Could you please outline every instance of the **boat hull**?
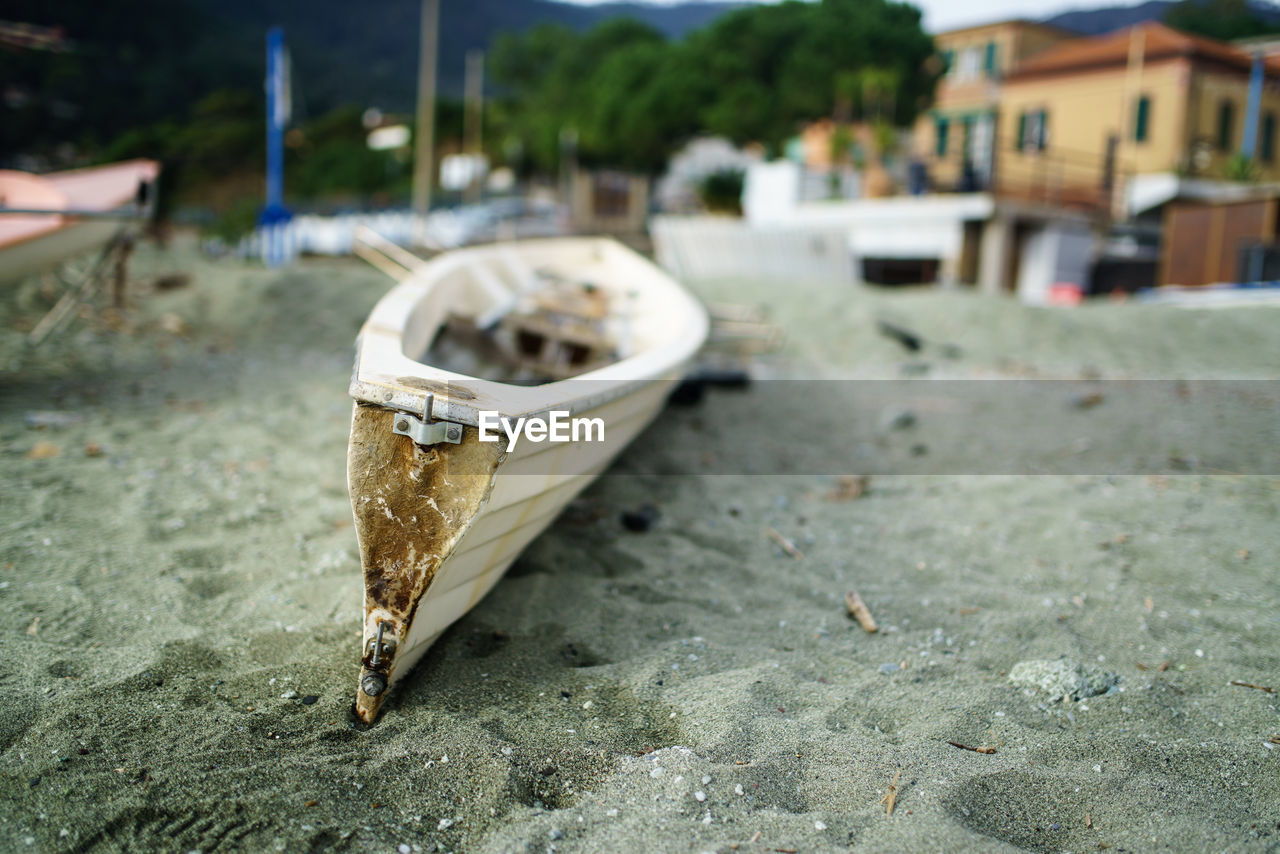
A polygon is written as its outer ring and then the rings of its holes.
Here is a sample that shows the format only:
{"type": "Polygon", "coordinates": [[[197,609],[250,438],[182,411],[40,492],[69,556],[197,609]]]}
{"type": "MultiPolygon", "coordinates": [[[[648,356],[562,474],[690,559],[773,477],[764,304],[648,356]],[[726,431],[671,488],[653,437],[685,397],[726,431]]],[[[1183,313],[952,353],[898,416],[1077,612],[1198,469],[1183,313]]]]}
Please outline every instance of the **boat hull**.
{"type": "Polygon", "coordinates": [[[105,246],[121,228],[121,222],[106,220],[84,220],[65,225],[53,231],[0,248],[0,283],[8,283],[54,268],[67,259],[105,246]]]}
{"type": "Polygon", "coordinates": [[[380,624],[385,624],[384,637],[395,637],[395,654],[380,672],[386,683],[374,696],[362,687],[375,671],[366,645],[356,711],[365,722],[373,722],[388,688],[407,675],[444,630],[475,606],[498,582],[520,553],[559,515],[662,410],[670,385],[656,381],[582,413],[604,421],[603,441],[573,444],[519,443],[514,453],[479,441],[477,428],[467,426],[461,447],[467,451],[436,459],[406,436],[391,434],[392,411],[356,404],[348,463],[351,494],[362,496],[355,518],[366,585],[363,637],[376,638],[380,624]],[[413,496],[397,505],[391,495],[413,496]]]}
{"type": "Polygon", "coordinates": [[[351,394],[356,399],[348,458],[348,476],[365,583],[362,661],[355,711],[363,721],[372,724],[394,683],[404,678],[442,632],[483,598],[522,551],[662,411],[673,380],[680,379],[706,336],[707,322],[702,306],[652,265],[612,241],[582,238],[501,245],[491,250],[464,250],[427,263],[415,278],[394,289],[375,308],[360,337],[351,394]],[[501,305],[504,287],[520,287],[494,272],[560,262],[562,271],[588,271],[591,282],[616,282],[614,302],[634,309],[625,329],[636,342],[633,355],[577,377],[537,386],[513,386],[461,376],[416,361],[447,313],[442,291],[482,312],[486,299],[501,305]],[[479,421],[485,412],[513,419],[552,411],[602,424],[603,432],[572,442],[480,440],[479,421]],[[426,441],[403,433],[410,422],[447,427],[451,438],[426,441]]]}
{"type": "Polygon", "coordinates": [[[0,283],[7,283],[53,268],[69,258],[105,245],[124,228],[132,227],[149,215],[160,164],[149,160],[134,160],[98,166],[39,175],[0,169],[0,283]]]}

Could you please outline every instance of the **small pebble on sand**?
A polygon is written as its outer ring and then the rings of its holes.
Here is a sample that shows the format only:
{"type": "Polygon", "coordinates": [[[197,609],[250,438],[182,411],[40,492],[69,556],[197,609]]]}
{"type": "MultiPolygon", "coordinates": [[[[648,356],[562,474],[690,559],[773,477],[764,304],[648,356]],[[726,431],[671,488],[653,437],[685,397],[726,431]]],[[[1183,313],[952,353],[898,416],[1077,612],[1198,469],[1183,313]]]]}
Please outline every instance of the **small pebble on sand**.
{"type": "Polygon", "coordinates": [[[1062,659],[1056,660],[1028,660],[1016,663],[1009,671],[1009,681],[1016,686],[1046,694],[1050,701],[1065,699],[1078,700],[1107,693],[1119,683],[1119,676],[1096,667],[1062,659]]]}

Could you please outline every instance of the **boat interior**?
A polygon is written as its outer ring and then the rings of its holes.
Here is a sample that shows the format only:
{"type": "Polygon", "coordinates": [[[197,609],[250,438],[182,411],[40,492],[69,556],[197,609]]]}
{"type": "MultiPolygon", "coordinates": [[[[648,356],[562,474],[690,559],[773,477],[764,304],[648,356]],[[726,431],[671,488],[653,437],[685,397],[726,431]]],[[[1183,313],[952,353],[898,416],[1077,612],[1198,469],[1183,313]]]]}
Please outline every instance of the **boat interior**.
{"type": "Polygon", "coordinates": [[[636,276],[648,272],[606,257],[610,247],[597,241],[536,241],[516,247],[497,245],[473,251],[465,262],[451,265],[434,276],[409,315],[402,339],[402,354],[416,362],[468,376],[514,385],[538,385],[583,375],[662,343],[661,308],[657,300],[643,300],[636,276]]]}
{"type": "Polygon", "coordinates": [[[430,418],[476,425],[479,411],[496,410],[512,416],[558,408],[577,410],[589,397],[622,393],[630,383],[674,376],[696,351],[706,335],[706,314],[700,304],[646,259],[610,239],[593,237],[553,238],[487,245],[452,251],[425,262],[367,231],[356,248],[365,258],[401,281],[378,302],[361,332],[351,391],[356,400],[415,414],[430,404],[430,418]],[[435,397],[424,403],[425,392],[435,397]]]}

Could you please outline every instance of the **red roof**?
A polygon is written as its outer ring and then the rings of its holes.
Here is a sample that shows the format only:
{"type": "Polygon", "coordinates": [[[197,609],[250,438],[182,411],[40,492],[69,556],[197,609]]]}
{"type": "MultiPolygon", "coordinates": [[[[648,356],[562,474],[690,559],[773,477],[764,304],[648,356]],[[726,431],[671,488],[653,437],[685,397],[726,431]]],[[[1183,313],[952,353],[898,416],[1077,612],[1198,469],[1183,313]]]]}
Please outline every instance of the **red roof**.
{"type": "MultiPolygon", "coordinates": [[[[1142,39],[1144,62],[1174,58],[1195,59],[1248,73],[1253,60],[1251,54],[1222,42],[1181,32],[1157,22],[1150,22],[1099,36],[1071,40],[1045,50],[1019,66],[1005,79],[1010,81],[1127,65],[1133,40],[1142,39]]],[[[1264,60],[1269,73],[1280,76],[1280,60],[1264,60]]]]}

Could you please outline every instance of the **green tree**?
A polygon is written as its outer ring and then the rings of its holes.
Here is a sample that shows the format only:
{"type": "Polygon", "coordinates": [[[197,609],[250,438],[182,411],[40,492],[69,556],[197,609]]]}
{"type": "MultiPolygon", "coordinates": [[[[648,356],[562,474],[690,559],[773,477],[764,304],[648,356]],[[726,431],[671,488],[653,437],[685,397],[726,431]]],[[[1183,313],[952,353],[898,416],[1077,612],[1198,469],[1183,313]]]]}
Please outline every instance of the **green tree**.
{"type": "Polygon", "coordinates": [[[578,135],[579,154],[585,159],[636,167],[649,165],[654,146],[663,147],[653,138],[676,123],[681,98],[667,67],[671,48],[660,32],[630,19],[611,19],[580,35],[560,26],[540,26],[522,35],[507,35],[497,39],[489,66],[494,79],[507,91],[507,98],[494,114],[494,123],[501,134],[518,139],[525,156],[540,171],[555,171],[560,159],[562,134],[570,130],[578,135]],[[653,115],[653,124],[639,121],[641,111],[653,115]],[[622,144],[627,133],[633,134],[633,145],[622,144]]]}
{"type": "Polygon", "coordinates": [[[1168,9],[1163,20],[1170,26],[1186,32],[1226,41],[1235,39],[1280,32],[1280,26],[1269,23],[1257,15],[1248,0],[1181,0],[1168,9]]]}
{"type": "Polygon", "coordinates": [[[698,132],[725,136],[739,143],[762,142],[776,149],[805,122],[834,114],[838,118],[859,114],[897,125],[909,123],[930,98],[937,73],[928,69],[933,49],[916,8],[886,0],[822,0],[816,3],[789,0],[775,5],[750,6],[725,15],[674,44],[642,23],[612,20],[580,35],[564,28],[544,27],[497,41],[490,69],[506,95],[493,112],[494,124],[536,170],[555,171],[564,130],[576,131],[580,160],[654,172],[662,168],[672,151],[698,132]]]}

